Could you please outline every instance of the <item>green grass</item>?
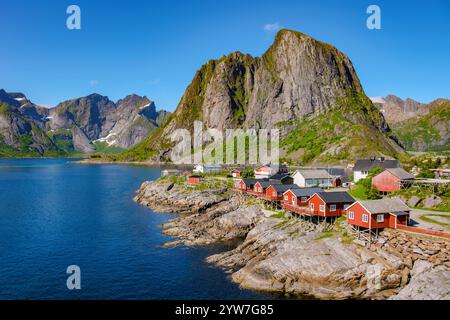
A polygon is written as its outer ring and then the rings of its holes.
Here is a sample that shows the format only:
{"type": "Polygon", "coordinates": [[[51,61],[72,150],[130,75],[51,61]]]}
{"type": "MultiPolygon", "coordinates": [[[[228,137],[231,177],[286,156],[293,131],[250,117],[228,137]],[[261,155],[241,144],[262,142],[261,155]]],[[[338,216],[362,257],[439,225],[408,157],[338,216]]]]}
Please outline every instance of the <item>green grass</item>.
{"type": "Polygon", "coordinates": [[[450,223],[445,223],[434,219],[431,217],[441,217],[446,219],[450,221],[450,216],[446,215],[438,214],[427,214],[419,217],[420,220],[434,224],[438,224],[437,225],[449,227],[450,225],[450,223]]]}
{"type": "Polygon", "coordinates": [[[281,219],[285,219],[285,213],[283,212],[280,212],[276,213],[270,216],[272,218],[281,219]]]}

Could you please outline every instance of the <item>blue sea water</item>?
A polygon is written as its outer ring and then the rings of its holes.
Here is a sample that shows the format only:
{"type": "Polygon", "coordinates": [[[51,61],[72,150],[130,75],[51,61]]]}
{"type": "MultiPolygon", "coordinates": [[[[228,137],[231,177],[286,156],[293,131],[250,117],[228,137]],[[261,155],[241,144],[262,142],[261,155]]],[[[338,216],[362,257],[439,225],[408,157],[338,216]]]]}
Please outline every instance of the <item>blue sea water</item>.
{"type": "Polygon", "coordinates": [[[162,244],[173,239],[161,234],[161,224],[174,215],[156,214],[132,201],[135,192],[143,181],[155,179],[160,176],[160,168],[118,165],[86,165],[71,163],[72,159],[0,159],[0,299],[245,299],[268,298],[264,295],[241,289],[230,281],[229,276],[220,269],[207,264],[204,260],[208,255],[227,249],[222,245],[199,247],[183,247],[165,248],[162,244]],[[67,276],[66,270],[69,265],[78,265],[81,269],[81,290],[68,290],[66,284],[67,276]]]}

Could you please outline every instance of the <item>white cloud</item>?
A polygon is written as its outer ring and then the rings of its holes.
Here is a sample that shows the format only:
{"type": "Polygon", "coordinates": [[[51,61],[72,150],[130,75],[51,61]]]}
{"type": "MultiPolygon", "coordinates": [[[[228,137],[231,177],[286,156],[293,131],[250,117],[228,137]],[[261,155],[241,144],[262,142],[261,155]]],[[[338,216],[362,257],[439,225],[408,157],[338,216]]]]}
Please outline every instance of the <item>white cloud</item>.
{"type": "Polygon", "coordinates": [[[90,80],[90,82],[89,82],[91,87],[93,87],[99,84],[99,81],[97,80],[90,80]]]}
{"type": "Polygon", "coordinates": [[[264,31],[268,33],[274,33],[280,30],[281,28],[281,27],[278,22],[274,22],[276,23],[269,23],[264,25],[264,31]]]}

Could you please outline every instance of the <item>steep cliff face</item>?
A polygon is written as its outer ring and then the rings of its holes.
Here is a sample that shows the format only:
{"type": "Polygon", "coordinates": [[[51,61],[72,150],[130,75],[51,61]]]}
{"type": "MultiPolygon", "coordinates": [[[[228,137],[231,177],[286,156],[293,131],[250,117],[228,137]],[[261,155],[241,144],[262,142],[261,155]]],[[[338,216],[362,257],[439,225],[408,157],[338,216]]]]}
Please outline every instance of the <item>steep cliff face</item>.
{"type": "Polygon", "coordinates": [[[57,147],[49,137],[45,133],[45,132],[34,123],[22,115],[19,110],[20,104],[14,102],[16,98],[4,95],[4,91],[0,93],[4,97],[0,97],[0,157],[6,157],[18,155],[25,156],[41,156],[45,155],[52,156],[59,155],[59,151],[57,147]]]}
{"type": "MultiPolygon", "coordinates": [[[[254,57],[237,52],[216,60],[211,60],[196,73],[191,83],[187,88],[173,116],[163,129],[157,132],[134,150],[121,156],[122,159],[144,160],[145,157],[165,156],[171,145],[168,137],[177,127],[192,130],[194,120],[201,120],[206,127],[222,129],[231,128],[252,128],[256,129],[281,127],[284,137],[294,129],[299,128],[303,121],[321,117],[325,123],[333,111],[341,112],[349,129],[351,123],[365,126],[365,130],[361,130],[362,139],[374,139],[374,154],[394,155],[401,150],[396,143],[386,137],[389,132],[389,128],[383,117],[365,95],[352,64],[348,57],[334,47],[316,40],[299,32],[288,30],[281,30],[277,35],[273,44],[262,57],[254,57]]],[[[314,157],[308,156],[307,162],[334,154],[326,151],[341,143],[330,136],[315,152],[314,157]]],[[[289,139],[283,152],[285,157],[305,161],[303,155],[309,151],[291,144],[289,139]]],[[[332,130],[342,131],[342,127],[330,130],[326,135],[333,135],[332,130]]],[[[357,156],[368,152],[363,146],[357,146],[363,149],[357,156]]],[[[341,132],[344,138],[349,136],[349,132],[341,132]]],[[[300,133],[295,139],[302,139],[303,135],[300,133]]],[[[346,156],[352,157],[351,149],[346,156]]]]}

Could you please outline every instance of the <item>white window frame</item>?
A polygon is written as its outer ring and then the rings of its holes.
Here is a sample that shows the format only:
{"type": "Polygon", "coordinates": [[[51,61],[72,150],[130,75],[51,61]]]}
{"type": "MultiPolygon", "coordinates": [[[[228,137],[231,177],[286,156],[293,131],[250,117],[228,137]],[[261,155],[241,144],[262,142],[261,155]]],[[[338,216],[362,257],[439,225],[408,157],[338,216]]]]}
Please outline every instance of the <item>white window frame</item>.
{"type": "Polygon", "coordinates": [[[292,204],[292,205],[296,205],[296,197],[294,197],[296,196],[292,197],[292,202],[291,200],[292,204]]]}
{"type": "Polygon", "coordinates": [[[377,222],[379,223],[383,223],[384,221],[384,214],[378,214],[377,217],[377,222]]]}
{"type": "Polygon", "coordinates": [[[319,206],[320,213],[321,212],[325,212],[326,208],[325,209],[325,204],[324,206],[323,204],[319,206]]]}
{"type": "Polygon", "coordinates": [[[368,214],[363,214],[362,217],[362,221],[366,223],[370,222],[369,221],[369,217],[368,214]]]}
{"type": "Polygon", "coordinates": [[[301,197],[301,201],[302,203],[306,203],[308,199],[308,197],[301,197]]]}
{"type": "Polygon", "coordinates": [[[314,210],[314,203],[310,203],[310,206],[311,210],[314,210]]]}
{"type": "Polygon", "coordinates": [[[331,206],[330,204],[330,212],[334,212],[337,211],[337,205],[336,204],[332,204],[331,206]]]}
{"type": "Polygon", "coordinates": [[[284,197],[285,202],[286,201],[288,201],[288,196],[286,194],[284,197]]]}
{"type": "Polygon", "coordinates": [[[349,211],[349,215],[348,216],[349,220],[354,220],[354,212],[353,211],[349,211]]]}

